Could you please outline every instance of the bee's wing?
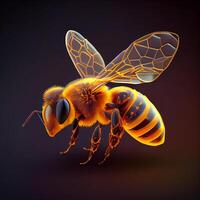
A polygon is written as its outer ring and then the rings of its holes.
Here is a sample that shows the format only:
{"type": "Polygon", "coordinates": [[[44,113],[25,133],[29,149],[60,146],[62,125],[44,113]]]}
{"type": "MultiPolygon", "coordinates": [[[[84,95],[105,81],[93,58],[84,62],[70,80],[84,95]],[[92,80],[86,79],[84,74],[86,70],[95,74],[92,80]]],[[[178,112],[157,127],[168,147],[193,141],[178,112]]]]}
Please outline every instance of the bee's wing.
{"type": "Polygon", "coordinates": [[[66,47],[69,54],[77,70],[82,78],[89,77],[93,77],[98,76],[96,75],[105,68],[105,64],[103,59],[100,54],[91,43],[80,34],[77,32],[71,30],[67,32],[65,39],[66,47]]]}
{"type": "Polygon", "coordinates": [[[135,41],[125,50],[120,53],[111,63],[107,65],[105,69],[100,72],[97,77],[101,79],[104,78],[108,81],[109,79],[111,82],[124,83],[137,84],[151,82],[158,78],[162,73],[168,66],[174,57],[179,45],[179,37],[177,34],[169,32],[155,32],[147,35],[135,41]]]}

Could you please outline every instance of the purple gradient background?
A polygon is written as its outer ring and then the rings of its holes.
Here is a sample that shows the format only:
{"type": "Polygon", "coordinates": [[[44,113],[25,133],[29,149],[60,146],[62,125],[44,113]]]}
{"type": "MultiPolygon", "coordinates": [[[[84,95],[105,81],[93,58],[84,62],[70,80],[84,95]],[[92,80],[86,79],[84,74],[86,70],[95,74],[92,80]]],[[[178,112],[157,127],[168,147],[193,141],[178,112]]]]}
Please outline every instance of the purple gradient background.
{"type": "MultiPolygon", "coordinates": [[[[48,200],[55,199],[64,200],[85,199],[175,199],[198,199],[198,191],[200,183],[199,162],[200,143],[199,128],[200,95],[199,78],[199,38],[197,5],[180,2],[168,2],[162,3],[158,1],[150,2],[139,1],[135,3],[111,1],[107,2],[80,2],[76,1],[56,3],[23,2],[9,2],[1,6],[1,63],[0,67],[1,95],[1,114],[0,155],[1,159],[0,170],[1,175],[0,180],[1,200],[11,199],[48,200]],[[42,94],[44,90],[53,85],[63,85],[79,77],[66,51],[64,41],[65,32],[70,29],[74,29],[88,38],[101,53],[106,63],[110,61],[134,40],[150,32],[162,30],[174,31],[180,35],[180,48],[173,62],[166,72],[154,83],[144,85],[132,86],[150,98],[162,115],[166,128],[166,141],[164,145],[155,148],[142,145],[126,134],[118,148],[104,165],[99,167],[95,164],[102,159],[108,139],[108,127],[104,127],[104,134],[101,147],[90,164],[86,166],[79,166],[79,162],[85,160],[87,155],[81,148],[88,145],[93,128],[88,129],[84,128],[80,130],[80,136],[77,146],[64,158],[57,153],[64,148],[68,141],[72,127],[68,127],[55,138],[49,138],[45,132],[44,128],[35,116],[25,129],[20,127],[28,113],[35,108],[40,109],[42,104],[42,94]]],[[[110,88],[120,84],[109,84],[110,88]]]]}

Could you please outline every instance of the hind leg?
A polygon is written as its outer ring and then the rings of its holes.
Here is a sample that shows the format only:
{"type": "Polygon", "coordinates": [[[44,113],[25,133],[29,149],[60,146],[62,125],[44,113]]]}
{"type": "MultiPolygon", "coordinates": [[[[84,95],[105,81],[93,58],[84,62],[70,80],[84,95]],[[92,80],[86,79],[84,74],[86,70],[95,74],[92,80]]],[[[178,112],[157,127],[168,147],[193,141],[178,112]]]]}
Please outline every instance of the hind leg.
{"type": "Polygon", "coordinates": [[[59,153],[62,154],[62,155],[68,153],[68,152],[71,148],[71,147],[75,145],[77,140],[79,128],[78,123],[79,120],[77,119],[76,118],[73,122],[72,134],[70,140],[68,147],[63,151],[59,153]]]}
{"type": "Polygon", "coordinates": [[[99,123],[95,129],[92,135],[92,137],[90,143],[90,148],[86,148],[84,147],[83,149],[89,152],[88,159],[84,162],[79,163],[82,165],[83,165],[89,162],[91,159],[93,155],[97,150],[100,144],[102,132],[102,127],[99,123]]]}
{"type": "Polygon", "coordinates": [[[110,155],[113,150],[114,149],[118,146],[121,140],[124,133],[124,128],[123,130],[122,124],[121,117],[118,109],[114,109],[111,116],[111,125],[109,137],[109,142],[108,146],[106,150],[104,159],[100,162],[98,163],[100,164],[104,163],[106,160],[110,155]]]}

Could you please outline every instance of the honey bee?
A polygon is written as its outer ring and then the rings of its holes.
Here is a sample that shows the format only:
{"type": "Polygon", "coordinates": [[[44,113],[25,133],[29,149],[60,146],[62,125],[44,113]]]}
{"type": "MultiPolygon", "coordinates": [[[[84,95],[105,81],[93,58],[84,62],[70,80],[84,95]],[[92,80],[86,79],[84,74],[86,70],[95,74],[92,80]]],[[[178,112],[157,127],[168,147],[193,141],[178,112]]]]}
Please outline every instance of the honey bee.
{"type": "Polygon", "coordinates": [[[156,108],[147,97],[134,89],[126,86],[121,86],[110,89],[105,85],[110,82],[133,84],[151,83],[158,78],[170,64],[176,53],[179,45],[179,36],[175,33],[163,31],[164,32],[154,32],[146,35],[132,42],[128,48],[123,51],[106,66],[103,59],[100,54],[91,43],[76,31],[69,30],[66,34],[65,40],[67,50],[74,65],[82,78],[71,82],[64,87],[58,86],[51,87],[44,92],[42,111],[34,110],[25,121],[23,127],[34,114],[38,114],[44,125],[49,136],[53,137],[59,133],[62,129],[71,124],[73,124],[71,137],[68,146],[61,154],[66,154],[76,143],[79,131],[79,127],[89,127],[97,123],[91,138],[89,148],[82,148],[88,152],[88,157],[86,161],[79,164],[86,164],[97,150],[100,144],[102,133],[102,126],[110,124],[109,142],[105,152],[104,158],[99,164],[103,163],[110,155],[113,150],[118,146],[125,132],[138,141],[143,144],[151,146],[157,146],[163,144],[165,140],[165,127],[161,116],[156,108]]]}

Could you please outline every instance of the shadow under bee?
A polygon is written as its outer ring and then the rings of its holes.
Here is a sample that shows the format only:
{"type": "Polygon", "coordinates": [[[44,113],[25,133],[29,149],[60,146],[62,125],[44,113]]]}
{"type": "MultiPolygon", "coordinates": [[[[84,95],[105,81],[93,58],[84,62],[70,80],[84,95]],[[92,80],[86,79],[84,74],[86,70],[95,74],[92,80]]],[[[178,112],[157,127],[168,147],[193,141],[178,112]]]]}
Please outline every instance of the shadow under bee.
{"type": "Polygon", "coordinates": [[[84,160],[86,155],[81,154],[77,155],[73,155],[65,157],[57,157],[56,162],[52,161],[54,163],[51,170],[58,170],[63,172],[76,171],[83,171],[83,172],[88,170],[97,172],[104,171],[108,171],[112,170],[116,171],[121,170],[127,170],[131,169],[131,170],[151,168],[158,165],[166,164],[167,160],[164,159],[159,157],[154,156],[149,157],[146,155],[132,155],[132,157],[130,160],[130,155],[113,155],[113,157],[107,162],[99,166],[97,161],[98,161],[102,159],[103,151],[100,151],[91,162],[84,166],[79,165],[80,161],[84,160]]]}

